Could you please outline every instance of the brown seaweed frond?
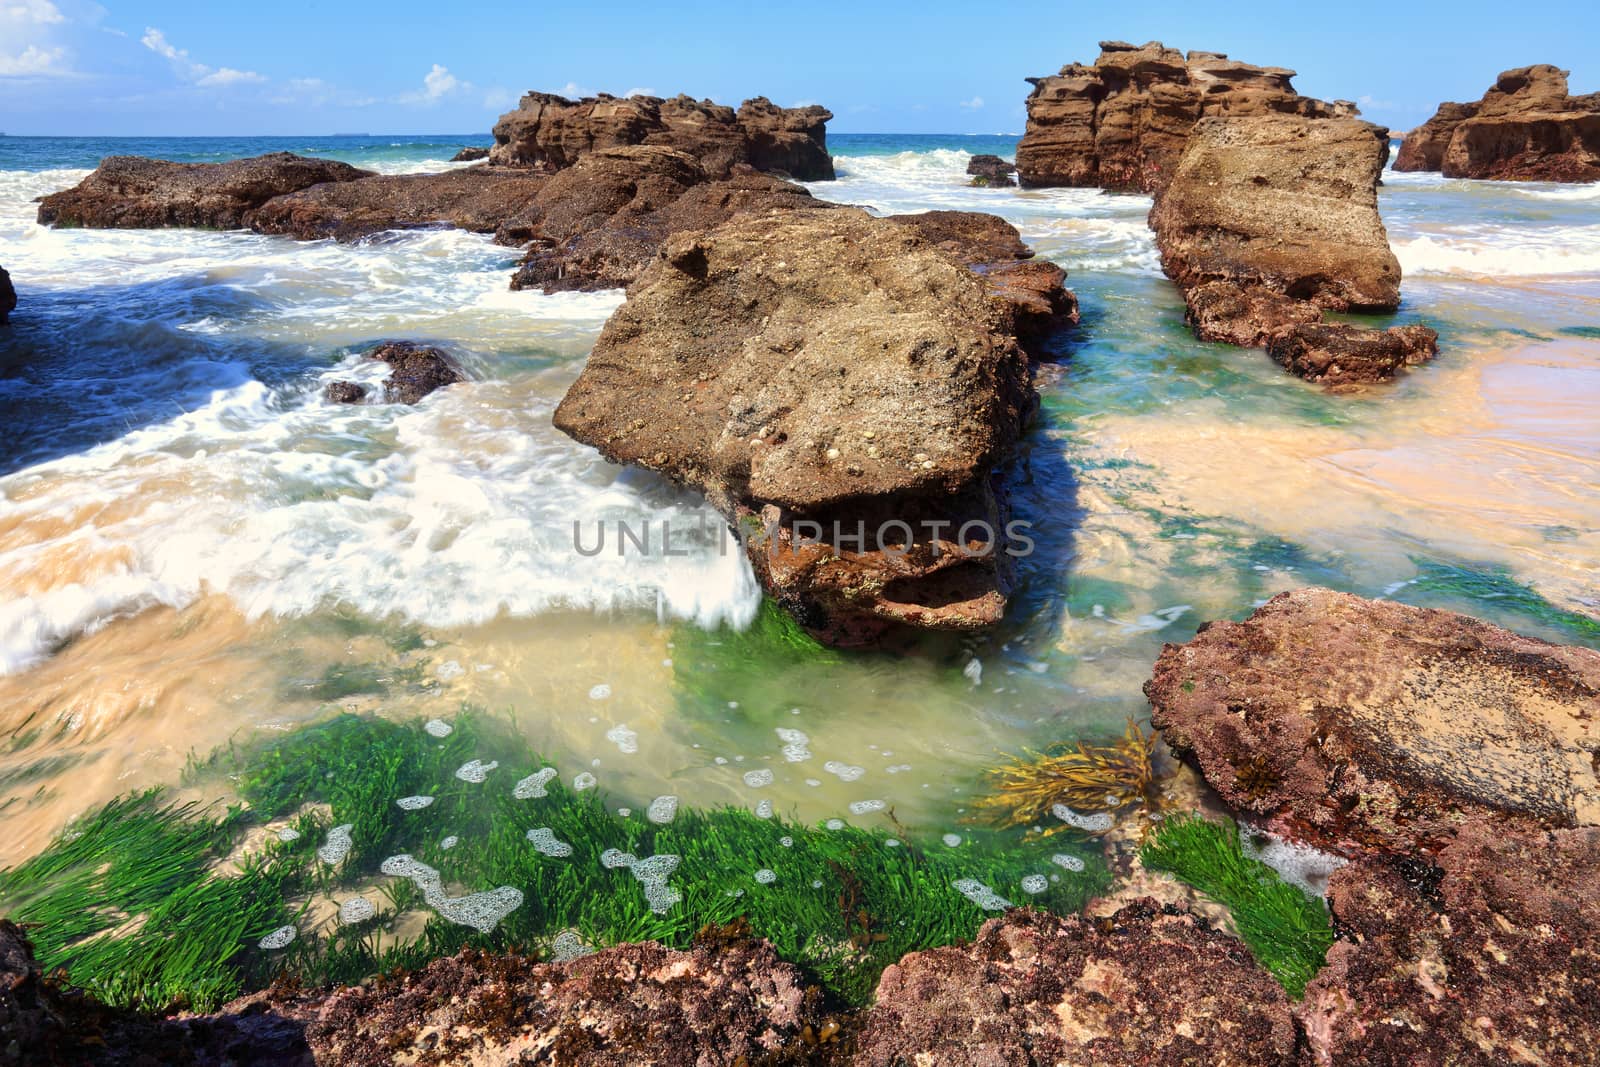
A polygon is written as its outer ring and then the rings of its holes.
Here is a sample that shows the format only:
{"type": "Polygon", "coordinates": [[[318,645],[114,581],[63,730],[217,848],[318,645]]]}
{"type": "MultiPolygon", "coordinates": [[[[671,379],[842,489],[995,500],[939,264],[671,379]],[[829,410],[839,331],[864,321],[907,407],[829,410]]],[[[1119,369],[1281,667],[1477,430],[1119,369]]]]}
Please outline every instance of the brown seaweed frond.
{"type": "Polygon", "coordinates": [[[989,792],[975,803],[979,819],[1004,828],[1037,824],[1046,825],[1046,834],[1060,828],[1049,810],[1058,803],[1084,813],[1113,811],[1144,797],[1155,776],[1153,761],[1156,743],[1155,732],[1147,734],[1131,718],[1122,737],[1107,745],[1079,742],[1074,748],[1042,752],[1026,752],[987,772],[989,792]]]}

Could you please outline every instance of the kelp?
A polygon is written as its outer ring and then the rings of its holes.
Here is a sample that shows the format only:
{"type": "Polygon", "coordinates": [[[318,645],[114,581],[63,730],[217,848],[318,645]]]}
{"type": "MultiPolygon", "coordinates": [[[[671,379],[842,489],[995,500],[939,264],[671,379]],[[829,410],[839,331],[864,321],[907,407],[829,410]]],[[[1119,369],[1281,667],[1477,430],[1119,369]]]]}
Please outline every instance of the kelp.
{"type": "Polygon", "coordinates": [[[1325,903],[1283,880],[1272,868],[1244,853],[1236,824],[1207,821],[1196,814],[1169,818],[1142,844],[1140,856],[1145,867],[1168,872],[1229,909],[1241,936],[1258,961],[1274,975],[1292,997],[1301,998],[1306,984],[1322,966],[1334,938],[1325,903]]]}
{"type": "Polygon", "coordinates": [[[1130,719],[1122,737],[1106,745],[1083,742],[1042,752],[1024,752],[988,772],[986,779],[987,793],[974,802],[978,818],[1004,828],[1043,825],[1047,835],[1066,828],[1051,816],[1051,807],[1062,804],[1080,813],[1114,811],[1144,798],[1155,779],[1153,760],[1156,738],[1130,719]]]}
{"type": "Polygon", "coordinates": [[[1086,853],[1083,873],[1069,873],[1036,856],[974,840],[925,848],[877,829],[801,825],[735,808],[681,809],[665,826],[620,810],[597,789],[573,791],[555,777],[518,798],[512,788],[547,764],[518,737],[478,712],[462,711],[442,739],[417,724],[349,714],[266,741],[223,749],[190,767],[191,785],[228,775],[245,803],[226,809],[173,804],[154,792],[120,800],[82,821],[39,856],[0,876],[0,912],[32,924],[44,967],[65,967],[72,981],[114,1004],[207,1009],[283,975],[311,984],[351,982],[470,947],[537,951],[570,930],[592,947],[649,939],[685,948],[702,928],[743,922],[845,1003],[863,1004],[883,967],[906,952],[971,938],[988,915],[955,885],[973,879],[1011,901],[1070,913],[1109,884],[1103,863],[1086,853]],[[511,886],[523,901],[487,933],[438,915],[414,882],[380,873],[382,861],[402,853],[438,871],[451,898],[511,886]],[[667,883],[682,899],[656,911],[639,872],[613,857],[679,856],[667,883]],[[332,827],[350,826],[351,849],[335,866],[316,858],[332,827]],[[344,926],[333,915],[338,905],[359,894],[375,905],[374,917],[344,926]],[[455,772],[471,759],[499,762],[483,782],[464,781],[455,772]],[[529,841],[530,829],[572,846],[569,856],[549,856],[529,841]],[[296,938],[282,949],[262,949],[259,940],[281,926],[295,926],[296,938]],[[395,801],[406,796],[434,797],[427,807],[403,811],[395,801]],[[1022,887],[1026,876],[1046,875],[1046,889],[1034,895],[1022,887]]]}

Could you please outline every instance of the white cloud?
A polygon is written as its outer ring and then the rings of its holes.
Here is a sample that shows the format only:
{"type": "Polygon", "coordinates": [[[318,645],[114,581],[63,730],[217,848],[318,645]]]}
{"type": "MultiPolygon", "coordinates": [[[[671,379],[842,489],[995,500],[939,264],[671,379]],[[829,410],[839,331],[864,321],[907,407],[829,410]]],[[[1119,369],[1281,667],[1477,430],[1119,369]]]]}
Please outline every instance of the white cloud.
{"type": "Polygon", "coordinates": [[[0,6],[0,20],[20,22],[28,22],[38,25],[60,24],[65,21],[64,16],[51,0],[10,0],[0,6]]]}
{"type": "Polygon", "coordinates": [[[547,91],[560,96],[577,99],[596,95],[596,90],[580,86],[571,80],[563,86],[547,91]]]}
{"type": "Polygon", "coordinates": [[[169,61],[180,78],[202,87],[215,88],[264,83],[267,77],[252,71],[244,71],[226,67],[216,68],[192,60],[187,50],[179,48],[172,44],[158,28],[147,27],[140,41],[146,48],[169,61]]]}
{"type": "Polygon", "coordinates": [[[435,63],[423,79],[423,86],[420,90],[412,91],[402,94],[397,98],[398,102],[409,105],[433,105],[454,94],[474,91],[473,83],[457,78],[443,65],[435,63]]]}
{"type": "Polygon", "coordinates": [[[644,88],[633,88],[629,89],[623,94],[624,98],[641,97],[655,97],[659,95],[655,89],[646,87],[644,88]]]}
{"type": "Polygon", "coordinates": [[[55,75],[68,73],[62,65],[65,54],[64,48],[47,49],[31,45],[15,56],[0,54],[0,77],[35,77],[55,75]]]}
{"type": "Polygon", "coordinates": [[[965,110],[976,110],[985,107],[985,102],[981,96],[975,96],[969,100],[959,102],[958,106],[965,110]]]}

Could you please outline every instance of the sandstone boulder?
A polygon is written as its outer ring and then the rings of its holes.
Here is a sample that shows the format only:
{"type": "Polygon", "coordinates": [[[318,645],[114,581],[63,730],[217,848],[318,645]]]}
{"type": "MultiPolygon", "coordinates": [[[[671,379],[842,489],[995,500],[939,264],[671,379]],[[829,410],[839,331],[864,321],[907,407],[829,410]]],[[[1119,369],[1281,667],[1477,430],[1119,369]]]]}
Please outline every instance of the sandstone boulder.
{"type": "Polygon", "coordinates": [[[1600,180],[1600,92],[1575,97],[1568,94],[1568,72],[1547,64],[1504,71],[1480,101],[1469,104],[1445,102],[1431,119],[1404,139],[1394,169],[1404,171],[1441,171],[1446,177],[1509,180],[1588,182],[1600,180]]]}
{"type": "Polygon", "coordinates": [[[366,399],[368,392],[367,388],[359,383],[347,380],[338,380],[328,384],[323,392],[324,399],[331,403],[344,404],[360,404],[366,399]]]}
{"type": "Polygon", "coordinates": [[[969,161],[966,173],[972,176],[971,186],[1004,187],[1016,185],[1013,175],[1017,167],[993,154],[976,154],[969,161]]]}
{"type": "Polygon", "coordinates": [[[503,115],[493,130],[496,141],[489,158],[494,163],[553,171],[569,167],[591,151],[635,145],[656,145],[680,150],[695,158],[712,178],[726,178],[739,163],[802,180],[832,179],[835,174],[825,144],[825,124],[833,116],[820,106],[784,109],[763,98],[748,99],[738,110],[685,96],[668,99],[645,96],[618,98],[606,94],[575,101],[551,93],[526,93],[516,110],[503,115]]]}
{"type": "Polygon", "coordinates": [[[1268,348],[1273,357],[1297,374],[1332,386],[1389,379],[1401,368],[1432,358],[1437,335],[1423,326],[1376,331],[1345,325],[1318,326],[1322,311],[1391,312],[1399,306],[1401,272],[1378,211],[1376,186],[1387,152],[1386,130],[1355,119],[1265,115],[1246,118],[1206,118],[1195,124],[1167,186],[1158,195],[1150,216],[1165,271],[1185,294],[1189,321],[1202,339],[1268,348]]]}
{"type": "Polygon", "coordinates": [[[9,274],[0,266],[0,325],[8,324],[9,314],[17,307],[17,297],[9,274]]]}
{"type": "Polygon", "coordinates": [[[703,492],[742,537],[756,572],[773,596],[819,637],[836,644],[869,644],[894,626],[969,630],[999,621],[1010,585],[1003,506],[990,477],[1007,458],[1035,402],[1026,355],[1018,340],[1020,305],[913,226],[851,208],[743,214],[708,232],[675,234],[632,286],[555,415],[555,426],[619,463],[636,463],[703,492]]]}
{"type": "Polygon", "coordinates": [[[1585,1064],[1595,1062],[1594,1035],[1600,1032],[1600,830],[1590,828],[1549,832],[1514,832],[1494,822],[1473,821],[1431,859],[1364,856],[1332,875],[1328,899],[1341,937],[1328,953],[1328,966],[1310,983],[1296,1012],[1303,1025],[1309,1062],[1323,1067],[1351,1064],[1585,1064]]]}
{"type": "Polygon", "coordinates": [[[485,147],[468,146],[461,149],[452,157],[451,162],[474,162],[487,160],[490,150],[485,147]]]}
{"type": "Polygon", "coordinates": [[[111,156],[77,186],[42,198],[38,212],[40,224],[96,228],[148,228],[185,227],[228,229],[242,228],[249,213],[270,199],[323,183],[355,182],[372,174],[337,161],[306,158],[283,152],[222,163],[184,164],[132,156],[111,156]]]}
{"type": "Polygon", "coordinates": [[[1191,915],[1146,901],[1127,906],[1106,919],[1064,918],[1020,909],[985,923],[973,945],[911,953],[886,969],[858,1040],[856,1063],[869,1067],[930,1063],[946,1067],[1021,1067],[1038,1064],[1151,1065],[1178,1064],[1287,1064],[1293,1062],[1297,1035],[1286,994],[1237,939],[1211,930],[1191,915]]]}
{"type": "Polygon", "coordinates": [[[372,176],[355,182],[322,184],[272,199],[247,215],[244,222],[259,233],[289,235],[304,240],[331,238],[341,241],[354,241],[382,231],[443,225],[484,233],[494,232],[507,218],[525,210],[546,180],[525,170],[481,166],[430,174],[372,176]]]}
{"type": "Polygon", "coordinates": [[[1232,807],[1251,814],[1275,831],[1350,855],[1367,848],[1408,854],[1436,846],[1472,818],[1498,820],[1503,827],[1568,828],[1600,825],[1600,652],[1525,638],[1465,616],[1309,588],[1278,595],[1244,622],[1212,622],[1186,645],[1166,645],[1145,690],[1154,708],[1152,721],[1175,752],[1189,760],[1232,807]]]}
{"type": "Polygon", "coordinates": [[[1093,65],[1069,64],[1054,76],[1027,79],[1034,87],[1027,100],[1028,122],[1017,152],[1017,169],[1023,186],[1088,186],[1120,191],[1154,192],[1167,183],[1196,121],[1204,117],[1285,114],[1313,117],[1342,117],[1356,114],[1355,105],[1344,101],[1330,103],[1299,95],[1290,84],[1294,71],[1237,62],[1220,53],[1192,51],[1186,56],[1155,41],[1141,46],[1115,41],[1101,43],[1101,54],[1093,65]]]}
{"type": "Polygon", "coordinates": [[[452,358],[440,348],[403,341],[385,342],[367,353],[366,359],[384,362],[393,369],[385,382],[385,402],[392,403],[414,404],[438,389],[467,379],[452,358]]]}

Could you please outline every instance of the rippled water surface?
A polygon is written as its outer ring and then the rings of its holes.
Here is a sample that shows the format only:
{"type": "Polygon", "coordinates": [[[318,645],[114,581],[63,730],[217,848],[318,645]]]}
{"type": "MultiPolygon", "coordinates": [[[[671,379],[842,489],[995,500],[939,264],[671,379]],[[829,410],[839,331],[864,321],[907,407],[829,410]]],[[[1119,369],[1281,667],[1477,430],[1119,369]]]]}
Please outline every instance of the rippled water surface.
{"type": "MultiPolygon", "coordinates": [[[[1144,223],[1148,199],[1082,190],[1017,191],[966,187],[969,151],[1013,152],[1007,138],[833,137],[840,179],[813,192],[890,213],[953,207],[997,212],[1069,272],[1085,316],[1038,375],[1044,407],[1011,476],[1013,506],[1038,541],[1006,624],[993,634],[894,654],[801,656],[760,636],[760,593],[744,561],[708,532],[683,556],[577,556],[573,521],[718,527],[699,500],[648,474],[615,468],[551,428],[550,415],[621,293],[546,296],[507,289],[515,252],[458,231],[395,233],[352,247],[233,233],[50,231],[33,224],[33,198],[75,183],[102,153],[133,152],[207,161],[283,147],[389,171],[438,170],[466,139],[104,142],[0,138],[0,256],[23,301],[0,352],[0,865],[35,852],[74,816],[132,788],[177,781],[188,756],[354,708],[419,722],[473,704],[508,720],[569,777],[589,772],[616,806],[638,808],[667,793],[690,805],[761,805],[809,823],[834,818],[932,839],[966,829],[970,798],[1001,753],[1112,734],[1146,709],[1139,689],[1163,641],[1185,641],[1206,618],[1241,617],[1274,592],[1309,583],[1465,610],[1537,636],[1600,645],[1600,418],[1600,188],[1490,184],[1386,173],[1381,205],[1407,278],[1401,318],[1440,329],[1441,358],[1385,390],[1338,397],[1286,376],[1262,354],[1194,341],[1144,223]],[[457,352],[475,379],[415,406],[330,406],[319,395],[329,379],[370,376],[358,353],[388,337],[440,342],[457,352]],[[790,760],[780,730],[804,733],[806,758],[790,760]]],[[[226,796],[227,782],[199,781],[195,792],[226,796]]]]}

